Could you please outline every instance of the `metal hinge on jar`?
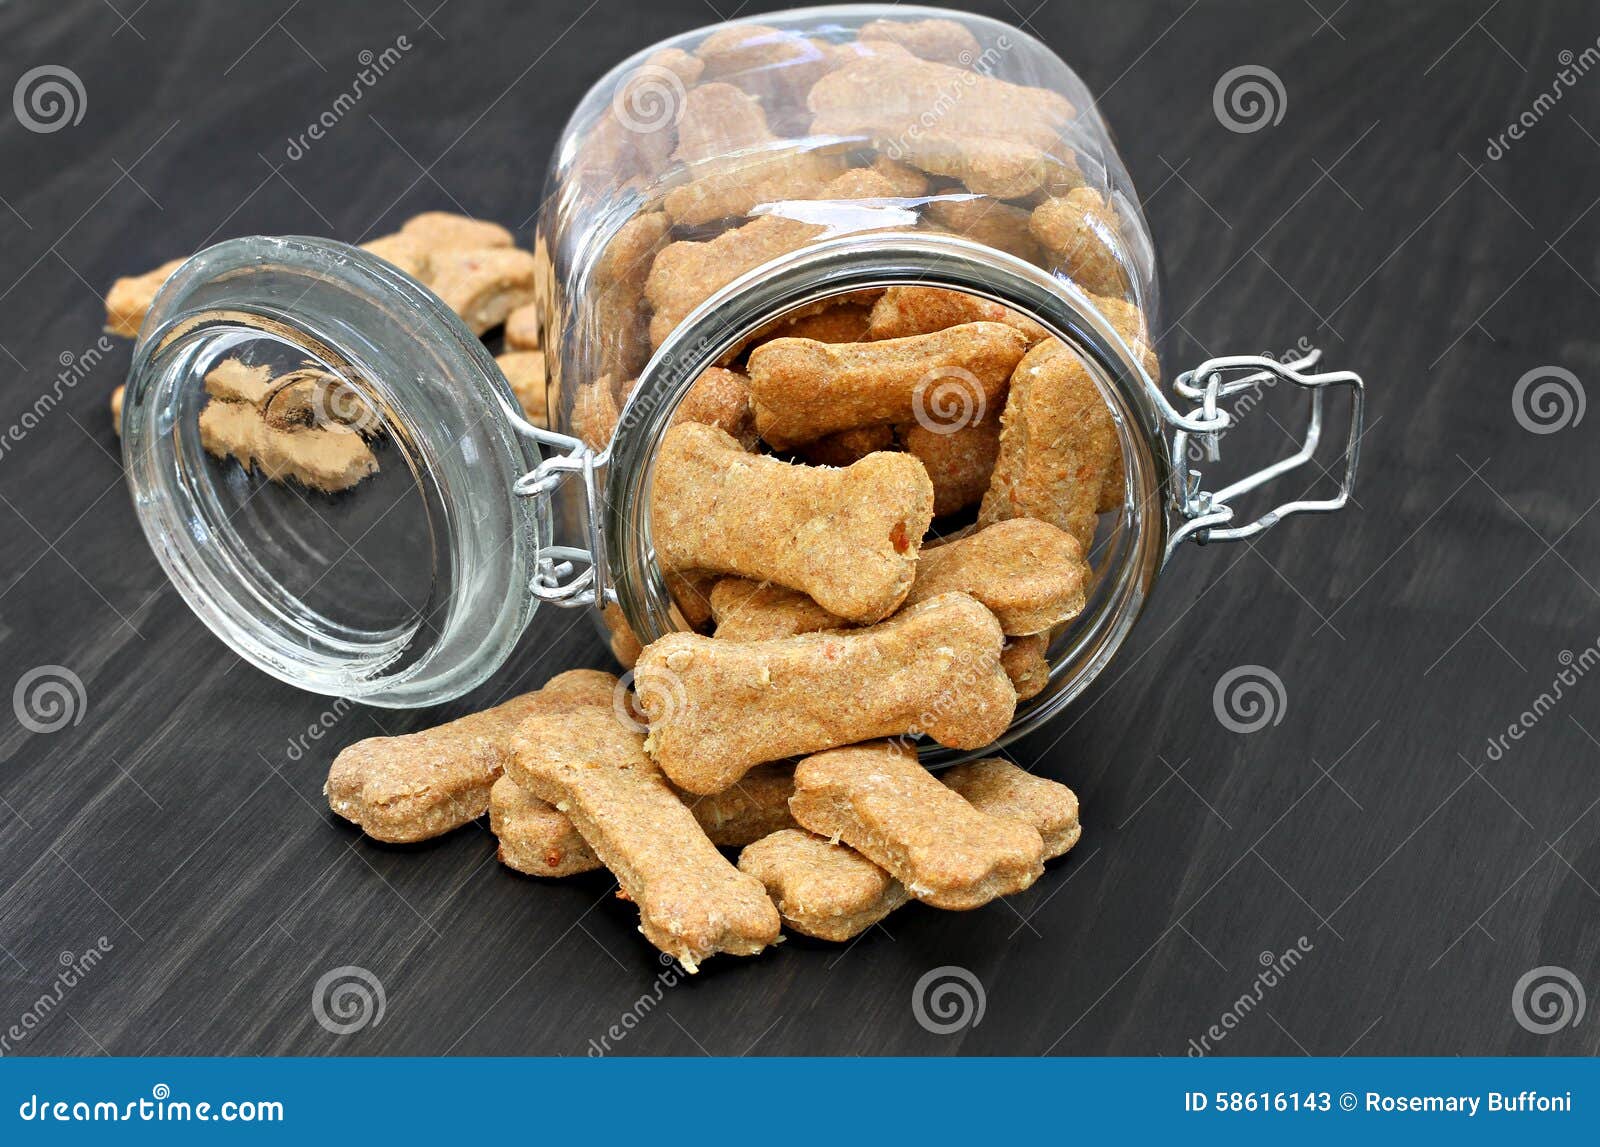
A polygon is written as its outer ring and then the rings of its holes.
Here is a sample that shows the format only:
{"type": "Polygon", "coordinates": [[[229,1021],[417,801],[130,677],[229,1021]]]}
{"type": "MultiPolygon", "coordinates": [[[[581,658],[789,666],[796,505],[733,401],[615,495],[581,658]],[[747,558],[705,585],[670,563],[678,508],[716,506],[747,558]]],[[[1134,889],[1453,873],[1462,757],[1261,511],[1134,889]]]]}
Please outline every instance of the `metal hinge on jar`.
{"type": "Polygon", "coordinates": [[[1320,351],[1314,351],[1295,361],[1283,362],[1255,355],[1212,358],[1175,379],[1174,390],[1184,398],[1200,404],[1183,414],[1161,397],[1162,415],[1173,428],[1170,445],[1174,510],[1185,519],[1171,534],[1167,554],[1187,538],[1202,543],[1250,538],[1294,514],[1335,512],[1346,505],[1354,488],[1364,416],[1364,383],[1354,372],[1305,373],[1319,360],[1320,351]],[[1202,489],[1202,472],[1191,466],[1189,451],[1192,440],[1203,448],[1206,461],[1218,461],[1220,436],[1237,424],[1236,415],[1219,404],[1233,395],[1275,384],[1281,379],[1310,392],[1311,408],[1298,451],[1216,491],[1202,489]],[[1334,498],[1289,500],[1246,524],[1234,525],[1233,499],[1312,462],[1321,441],[1326,391],[1335,386],[1349,387],[1353,399],[1345,452],[1345,468],[1334,498]]]}
{"type": "Polygon", "coordinates": [[[588,549],[567,546],[547,545],[542,548],[529,590],[538,601],[566,608],[588,606],[614,599],[614,592],[606,581],[605,543],[598,510],[601,500],[598,471],[607,463],[608,452],[596,452],[579,439],[545,429],[520,418],[514,419],[518,432],[538,443],[540,447],[562,451],[544,459],[536,468],[521,476],[512,486],[517,496],[548,499],[570,474],[581,476],[584,493],[583,521],[588,549]]]}

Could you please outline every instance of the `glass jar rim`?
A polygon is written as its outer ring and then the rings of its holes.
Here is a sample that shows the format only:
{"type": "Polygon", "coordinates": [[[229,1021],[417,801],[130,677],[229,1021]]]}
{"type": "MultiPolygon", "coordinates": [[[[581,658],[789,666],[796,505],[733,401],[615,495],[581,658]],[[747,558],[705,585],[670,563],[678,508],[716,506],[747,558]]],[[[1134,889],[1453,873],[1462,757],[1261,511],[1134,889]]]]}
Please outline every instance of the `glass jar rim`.
{"type": "Polygon", "coordinates": [[[413,707],[447,700],[480,684],[510,656],[537,603],[528,589],[550,535],[548,506],[512,493],[516,479],[540,461],[537,445],[520,431],[521,409],[484,346],[434,294],[372,253],[324,238],[255,236],[224,241],[195,254],[169,278],[154,302],[135,348],[124,401],[122,453],[141,526],[167,575],[200,619],[243,659],[296,687],[383,707],[413,707]],[[292,345],[360,391],[388,423],[395,449],[423,495],[433,589],[414,627],[381,639],[351,636],[260,574],[244,540],[214,513],[207,517],[196,495],[198,460],[184,457],[176,416],[184,390],[204,384],[195,376],[194,347],[219,335],[269,338],[292,345]]]}
{"type": "Polygon", "coordinates": [[[1016,719],[1001,739],[979,752],[961,752],[929,744],[920,748],[923,762],[935,768],[988,754],[1041,726],[1083,692],[1121,646],[1144,608],[1169,551],[1170,462],[1161,431],[1163,399],[1140,359],[1079,287],[1023,260],[959,236],[891,231],[831,237],[757,267],[710,296],[674,329],[645,366],[622,411],[608,452],[602,531],[617,602],[637,638],[646,645],[672,629],[671,600],[650,543],[650,496],[655,457],[672,415],[702,371],[763,327],[802,306],[859,290],[912,284],[961,291],[1008,307],[1037,322],[1077,355],[1112,409],[1121,442],[1127,501],[1095,586],[1106,595],[1097,607],[1095,594],[1042,692],[1019,706],[1016,719]]]}

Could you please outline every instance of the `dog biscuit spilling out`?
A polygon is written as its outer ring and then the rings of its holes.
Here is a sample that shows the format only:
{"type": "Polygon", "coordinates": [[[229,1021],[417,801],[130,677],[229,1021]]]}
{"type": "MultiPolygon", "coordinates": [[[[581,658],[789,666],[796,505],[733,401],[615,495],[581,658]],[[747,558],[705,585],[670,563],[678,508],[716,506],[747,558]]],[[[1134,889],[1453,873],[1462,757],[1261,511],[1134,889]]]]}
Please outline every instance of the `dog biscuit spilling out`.
{"type": "Polygon", "coordinates": [[[641,931],[657,948],[673,956],[692,974],[707,957],[719,952],[751,956],[779,940],[781,921],[759,881],[738,870],[724,858],[645,752],[642,737],[624,725],[610,709],[589,708],[560,713],[535,713],[522,721],[506,771],[525,790],[567,815],[589,846],[618,880],[625,895],[640,909],[641,931]]]}
{"type": "Polygon", "coordinates": [[[820,836],[843,841],[898,879],[915,898],[939,908],[965,910],[1029,887],[1043,871],[1044,847],[1040,832],[1029,824],[982,812],[927,771],[912,753],[889,742],[840,748],[805,758],[797,767],[791,809],[801,826],[820,836]]]}
{"type": "Polygon", "coordinates": [[[370,836],[386,842],[413,842],[438,836],[483,815],[489,809],[490,791],[504,767],[517,724],[535,712],[578,707],[603,707],[609,714],[616,683],[614,675],[592,670],[575,670],[555,676],[543,689],[521,695],[504,703],[435,728],[399,736],[370,738],[348,746],[335,757],[324,791],[334,812],[360,826],[370,836]]]}
{"type": "Polygon", "coordinates": [[[508,776],[501,776],[491,787],[489,810],[490,828],[498,843],[498,860],[509,868],[530,875],[546,877],[566,877],[602,868],[600,860],[589,847],[564,813],[523,789],[508,776]]]}
{"type": "Polygon", "coordinates": [[[851,848],[801,830],[791,829],[774,833],[744,848],[738,860],[739,868],[762,882],[788,927],[805,935],[834,942],[850,940],[910,899],[903,885],[886,871],[851,848]]]}
{"type": "Polygon", "coordinates": [[[940,780],[981,812],[1029,824],[1039,832],[1043,841],[1045,859],[1055,858],[1069,851],[1081,837],[1078,799],[1071,789],[1059,783],[1033,774],[1004,759],[989,758],[952,767],[941,775],[940,780]]]}
{"type": "Polygon", "coordinates": [[[992,612],[965,594],[945,594],[921,603],[878,625],[850,631],[813,633],[772,641],[742,642],[673,633],[647,646],[635,668],[635,687],[650,730],[649,751],[676,785],[695,793],[719,793],[758,764],[879,737],[921,733],[953,748],[978,748],[993,742],[1011,722],[1017,697],[999,661],[1003,638],[992,612]]]}

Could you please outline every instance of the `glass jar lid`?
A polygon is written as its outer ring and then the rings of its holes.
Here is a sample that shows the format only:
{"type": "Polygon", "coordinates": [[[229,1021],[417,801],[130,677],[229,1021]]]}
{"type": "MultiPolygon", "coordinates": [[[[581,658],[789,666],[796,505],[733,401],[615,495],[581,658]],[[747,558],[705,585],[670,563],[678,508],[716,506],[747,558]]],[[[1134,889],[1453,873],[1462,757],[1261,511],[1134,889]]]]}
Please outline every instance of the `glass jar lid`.
{"type": "Polygon", "coordinates": [[[533,430],[483,345],[438,298],[380,258],[341,243],[307,237],[251,237],[224,242],[195,255],[170,278],[153,305],[135,351],[122,417],[124,461],[142,529],[172,582],[205,624],[251,664],[298,687],[387,707],[423,706],[456,696],[482,682],[510,654],[538,601],[529,591],[550,536],[548,502],[515,495],[515,482],[541,461],[533,430]]]}

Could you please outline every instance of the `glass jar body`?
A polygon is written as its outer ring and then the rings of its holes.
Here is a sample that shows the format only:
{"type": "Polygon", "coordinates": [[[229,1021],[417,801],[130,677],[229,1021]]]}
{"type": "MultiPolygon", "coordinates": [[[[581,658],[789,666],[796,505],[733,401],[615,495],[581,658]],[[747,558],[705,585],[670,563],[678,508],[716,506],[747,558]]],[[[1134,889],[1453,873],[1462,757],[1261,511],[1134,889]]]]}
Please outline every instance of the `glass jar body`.
{"type": "Polygon", "coordinates": [[[753,339],[861,327],[874,300],[892,286],[944,287],[1026,314],[1077,348],[1114,412],[1123,444],[1122,496],[1096,535],[1092,599],[1078,626],[1050,642],[1051,684],[1020,708],[1011,737],[1037,726],[1082,691],[1120,645],[1144,603],[1164,555],[1166,469],[1157,416],[1140,401],[1159,371],[1149,339],[1159,296],[1150,234],[1124,166],[1084,84],[1052,51],[1015,28],[981,17],[926,9],[862,5],[763,15],[677,36],[626,60],[593,87],[564,131],[548,186],[538,245],[549,258],[546,321],[551,408],[561,429],[581,439],[609,463],[603,520],[611,602],[605,606],[607,637],[625,665],[641,645],[670,630],[706,626],[706,583],[662,574],[650,541],[650,477],[660,439],[706,367],[739,367],[753,339]]]}

